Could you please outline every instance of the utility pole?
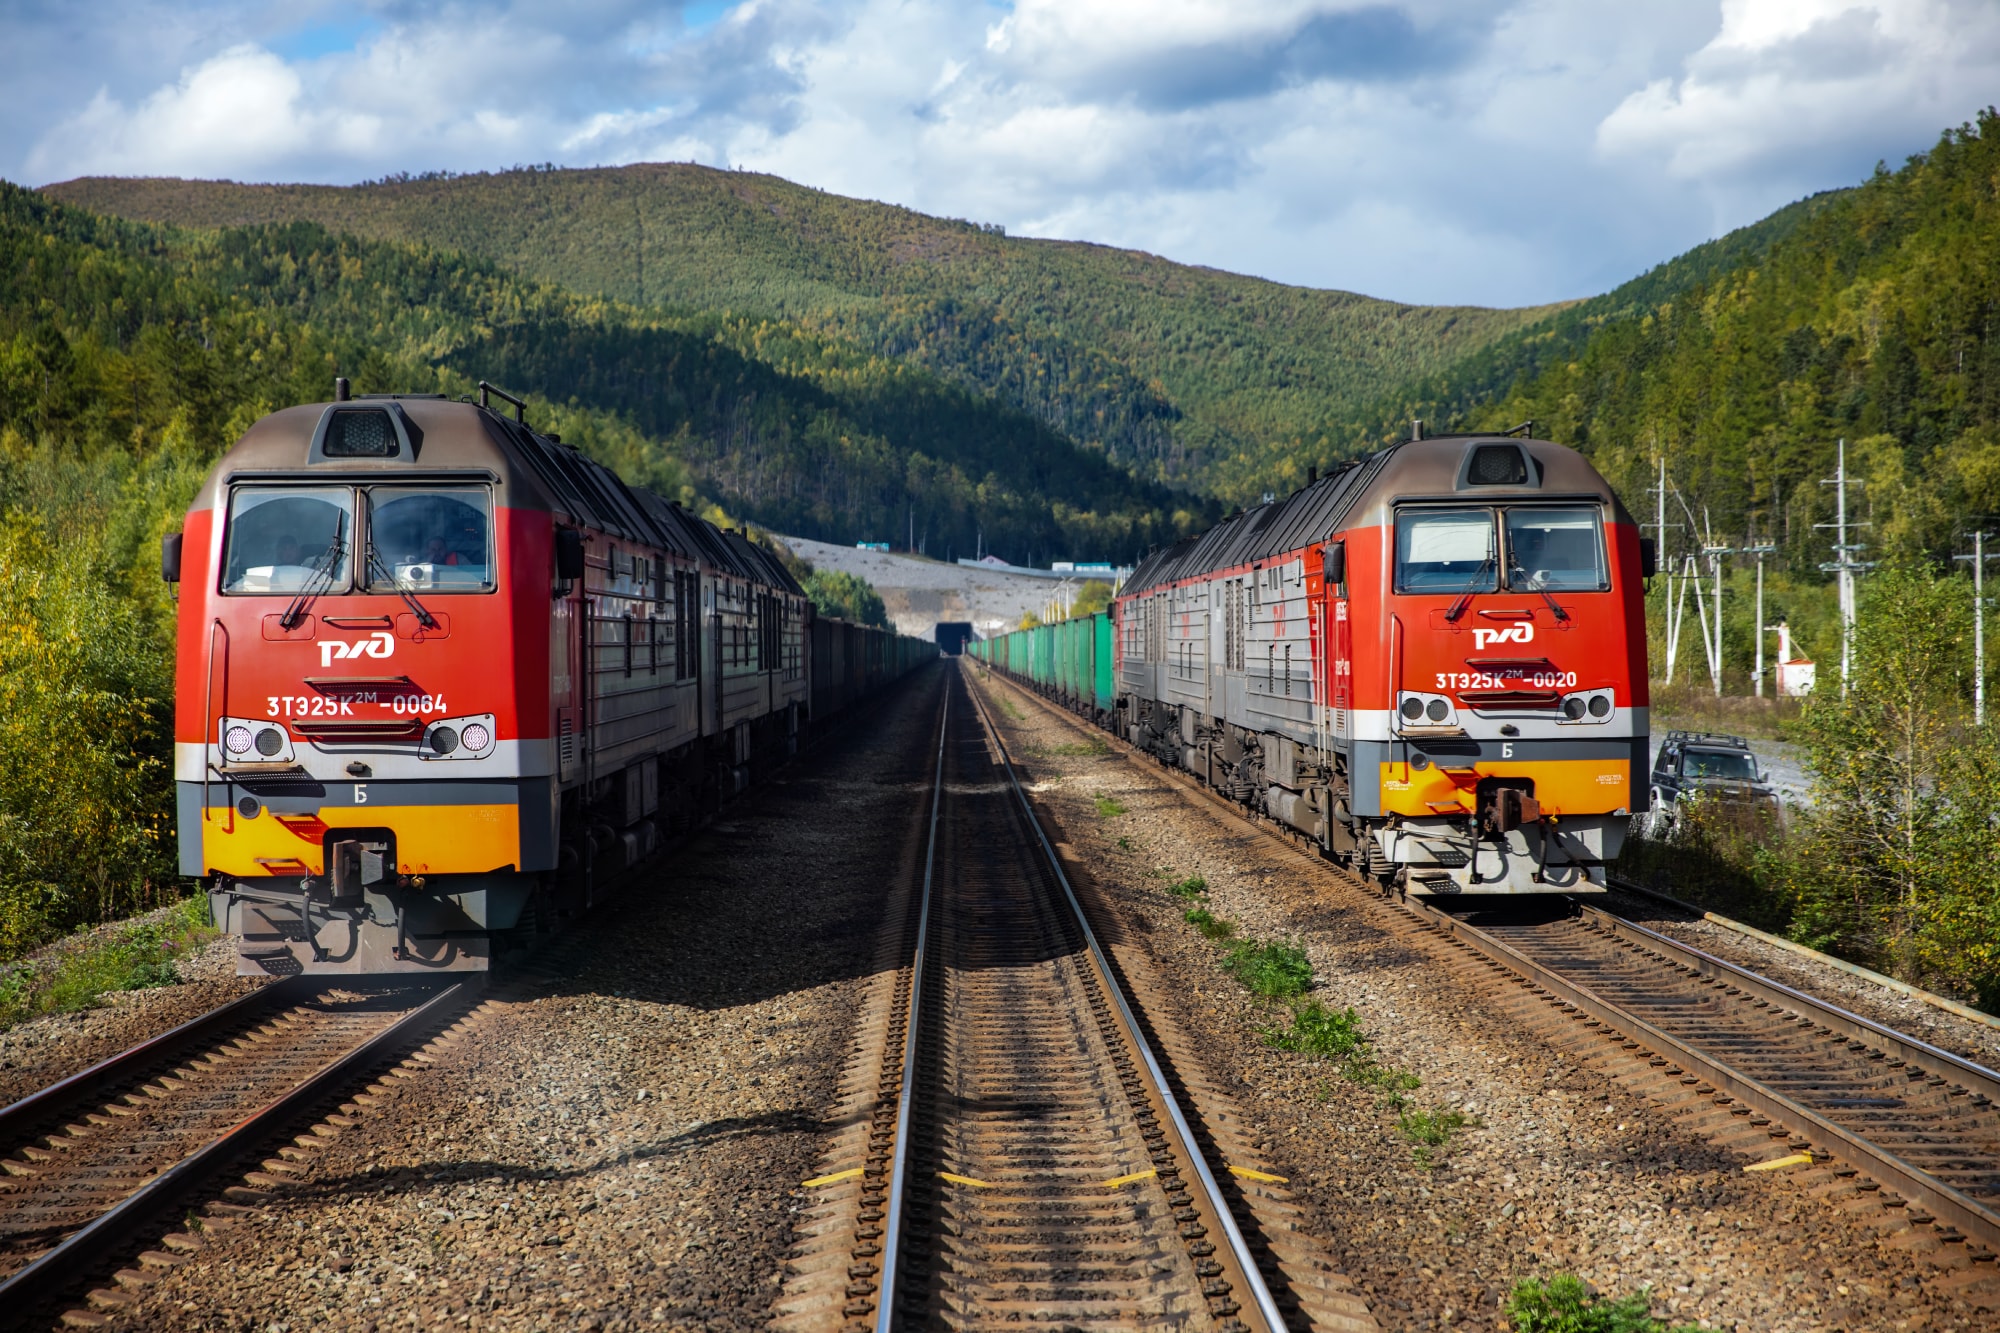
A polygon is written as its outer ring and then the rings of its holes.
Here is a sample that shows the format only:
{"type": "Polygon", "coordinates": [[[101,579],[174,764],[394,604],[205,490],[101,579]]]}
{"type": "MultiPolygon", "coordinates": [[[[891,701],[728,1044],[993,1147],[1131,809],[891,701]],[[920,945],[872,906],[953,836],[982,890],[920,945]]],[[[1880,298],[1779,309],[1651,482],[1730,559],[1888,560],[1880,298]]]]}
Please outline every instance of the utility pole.
{"type": "Polygon", "coordinates": [[[1975,620],[1975,725],[1984,725],[1984,683],[1985,673],[1984,660],[1983,607],[1983,560],[1993,557],[1984,551],[1984,540],[1987,535],[1983,530],[1973,532],[1974,552],[1970,555],[1955,555],[1955,561],[1971,561],[1973,577],[1975,620]]]}
{"type": "Polygon", "coordinates": [[[1835,561],[1819,565],[1822,572],[1836,572],[1839,580],[1839,600],[1842,625],[1841,676],[1843,699],[1849,694],[1852,666],[1852,641],[1856,615],[1855,574],[1873,567],[1873,562],[1862,563],[1854,559],[1855,554],[1865,549],[1863,544],[1851,544],[1848,539],[1849,526],[1868,527],[1867,523],[1850,524],[1847,515],[1847,492],[1850,485],[1861,487],[1864,483],[1850,481],[1845,468],[1845,439],[1838,440],[1837,469],[1835,478],[1822,480],[1820,484],[1836,487],[1837,515],[1835,524],[1816,524],[1815,528],[1836,530],[1835,561]]]}
{"type": "MultiPolygon", "coordinates": [[[[1702,551],[1710,560],[1714,578],[1714,628],[1710,660],[1712,681],[1716,698],[1723,696],[1723,557],[1736,552],[1733,548],[1708,544],[1702,551]]],[[[1704,642],[1708,646],[1709,636],[1704,624],[1704,642]]]]}
{"type": "MultiPolygon", "coordinates": [[[[1681,625],[1676,613],[1676,580],[1667,547],[1667,533],[1669,526],[1665,519],[1669,487],[1665,454],[1663,449],[1659,457],[1659,484],[1652,489],[1656,496],[1656,521],[1653,525],[1641,525],[1641,529],[1650,526],[1655,530],[1657,567],[1667,574],[1663,589],[1664,627],[1666,641],[1663,683],[1671,684],[1676,666],[1681,625]]],[[[1684,604],[1685,584],[1680,589],[1684,604]]]]}
{"type": "Polygon", "coordinates": [[[1764,612],[1764,581],[1766,556],[1778,549],[1774,544],[1764,543],[1743,548],[1743,553],[1755,555],[1757,560],[1756,569],[1756,645],[1755,668],[1753,675],[1755,697],[1762,699],[1765,691],[1764,644],[1765,627],[1764,612]]]}

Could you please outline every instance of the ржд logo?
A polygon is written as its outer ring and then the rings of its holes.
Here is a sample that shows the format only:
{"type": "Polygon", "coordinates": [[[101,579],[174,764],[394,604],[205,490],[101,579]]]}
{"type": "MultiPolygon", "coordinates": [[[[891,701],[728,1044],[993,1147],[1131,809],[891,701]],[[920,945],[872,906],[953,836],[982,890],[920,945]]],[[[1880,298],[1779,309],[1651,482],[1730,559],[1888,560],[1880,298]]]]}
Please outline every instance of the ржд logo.
{"type": "Polygon", "coordinates": [[[324,641],[320,643],[322,667],[329,667],[333,661],[366,656],[382,659],[391,657],[394,650],[394,637],[389,631],[374,631],[364,640],[356,642],[324,641]]]}

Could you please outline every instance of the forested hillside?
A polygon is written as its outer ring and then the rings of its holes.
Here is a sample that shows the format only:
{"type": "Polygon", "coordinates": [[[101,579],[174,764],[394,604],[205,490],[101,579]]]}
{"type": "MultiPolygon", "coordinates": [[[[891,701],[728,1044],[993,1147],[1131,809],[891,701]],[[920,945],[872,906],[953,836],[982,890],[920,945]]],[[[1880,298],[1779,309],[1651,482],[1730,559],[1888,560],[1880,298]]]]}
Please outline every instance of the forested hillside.
{"type": "Polygon", "coordinates": [[[775,178],[673,163],[590,170],[538,170],[387,181],[349,188],[87,178],[48,188],[52,196],[121,216],[208,227],[307,219],[345,233],[463,251],[570,289],[645,306],[727,311],[741,318],[791,320],[994,394],[1138,474],[1238,499],[1293,481],[1300,456],[1345,452],[1376,401],[1415,377],[1442,371],[1499,336],[1549,312],[1405,306],[1347,293],[1284,286],[1098,245],[1009,238],[991,228],[822,193],[775,178]]]}
{"type": "Polygon", "coordinates": [[[1965,546],[1964,530],[2000,510],[2000,117],[1991,110],[1895,171],[1881,169],[1866,184],[1785,210],[1733,258],[1658,302],[1626,299],[1559,355],[1532,362],[1509,384],[1446,383],[1432,401],[1485,401],[1459,413],[1459,422],[1490,426],[1534,418],[1543,434],[1584,448],[1637,508],[1663,456],[1673,480],[1720,541],[1775,540],[1795,576],[1817,580],[1830,537],[1812,526],[1831,519],[1836,440],[1847,438],[1850,471],[1868,483],[1858,501],[1872,555],[1939,559],[1965,546]]]}
{"type": "MultiPolygon", "coordinates": [[[[15,379],[55,374],[72,334],[109,348],[142,343],[224,307],[260,311],[294,322],[301,337],[344,339],[343,358],[320,356],[326,376],[337,359],[361,388],[456,391],[481,377],[524,389],[563,409],[566,436],[604,455],[630,478],[671,491],[690,485],[735,513],[783,530],[840,542],[916,531],[930,550],[970,551],[978,541],[1029,556],[1127,555],[1202,520],[1209,508],[1140,481],[1025,415],[926,373],[782,321],[647,312],[520,279],[489,263],[404,245],[336,237],[309,223],[190,233],[109,221],[9,190],[2,206],[11,249],[26,256],[0,319],[40,330],[13,355],[27,359],[15,379]],[[117,282],[149,295],[97,299],[60,287],[70,266],[117,272],[117,282]],[[169,311],[155,288],[205,314],[169,311]]],[[[29,413],[36,430],[60,424],[62,407],[44,394],[29,413]]],[[[62,385],[80,404],[101,402],[96,385],[62,385]]],[[[293,391],[307,401],[327,393],[324,375],[293,391]]],[[[212,433],[228,416],[191,412],[212,433]]]]}

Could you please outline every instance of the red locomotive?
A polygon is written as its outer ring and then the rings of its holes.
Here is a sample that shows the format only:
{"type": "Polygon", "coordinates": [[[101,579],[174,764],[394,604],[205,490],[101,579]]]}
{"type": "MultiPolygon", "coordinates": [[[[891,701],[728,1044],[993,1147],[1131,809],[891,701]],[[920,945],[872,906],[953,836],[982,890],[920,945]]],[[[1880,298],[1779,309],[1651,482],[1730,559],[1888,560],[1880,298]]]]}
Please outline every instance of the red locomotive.
{"type": "Polygon", "coordinates": [[[207,879],[217,922],[239,938],[244,974],[424,972],[483,969],[505,931],[587,900],[598,868],[628,866],[750,780],[756,763],[792,752],[818,691],[821,713],[935,652],[927,645],[812,617],[810,602],[780,562],[736,532],[718,529],[525,425],[522,403],[482,383],[480,403],[429,396],[350,396],[339,381],[333,402],[288,408],[259,420],[213,469],[162,559],[165,577],[180,581],[175,755],[181,871],[207,879]],[[514,404],[513,419],[488,409],[489,392],[514,404]]]}
{"type": "Polygon", "coordinates": [[[1117,726],[1127,739],[1307,835],[1369,874],[1433,895],[1597,890],[1647,792],[1648,692],[1642,581],[1652,574],[1652,549],[1601,475],[1577,451],[1542,440],[1485,435],[1415,439],[1344,466],[1284,499],[1249,510],[1142,562],[1115,601],[1117,726]]]}

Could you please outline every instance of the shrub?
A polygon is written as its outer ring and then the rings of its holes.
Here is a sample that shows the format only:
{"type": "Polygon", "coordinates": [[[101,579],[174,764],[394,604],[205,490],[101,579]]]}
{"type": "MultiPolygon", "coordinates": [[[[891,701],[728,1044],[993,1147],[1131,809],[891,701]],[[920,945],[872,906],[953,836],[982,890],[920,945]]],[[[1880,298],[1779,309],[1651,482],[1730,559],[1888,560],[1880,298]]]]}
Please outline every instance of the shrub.
{"type": "Polygon", "coordinates": [[[1184,912],[1184,919],[1195,926],[1206,937],[1212,940],[1220,941],[1233,937],[1235,930],[1234,924],[1226,919],[1215,917],[1204,907],[1195,907],[1184,912]]]}
{"type": "Polygon", "coordinates": [[[90,1006],[107,993],[170,985],[179,980],[179,961],[218,933],[209,923],[206,901],[198,896],[179,901],[153,919],[130,923],[110,933],[88,933],[57,945],[46,956],[0,969],[0,1027],[44,1014],[76,1011],[90,1006]]]}
{"type": "Polygon", "coordinates": [[[1342,1061],[1368,1056],[1370,1045],[1361,1029],[1356,1011],[1351,1007],[1337,1012],[1316,1001],[1309,1001],[1294,1010],[1290,1030],[1274,1028],[1266,1031],[1266,1042],[1276,1048],[1303,1052],[1342,1061]]]}
{"type": "Polygon", "coordinates": [[[853,623],[887,628],[889,624],[883,600],[870,583],[854,574],[833,570],[815,570],[803,580],[803,587],[821,615],[843,619],[853,623]]]}
{"type": "Polygon", "coordinates": [[[1514,1288],[1506,1309],[1518,1333],[1684,1333],[1697,1327],[1685,1324],[1674,1329],[1649,1314],[1649,1299],[1643,1291],[1614,1301],[1591,1295],[1579,1277],[1561,1273],[1545,1283],[1534,1279],[1523,1280],[1514,1288]]]}
{"type": "Polygon", "coordinates": [[[1169,886],[1168,892],[1174,896],[1188,900],[1195,900],[1206,894],[1207,886],[1204,876],[1195,875],[1180,880],[1169,886]]]}
{"type": "Polygon", "coordinates": [[[1359,1084],[1389,1091],[1393,1107],[1402,1108],[1401,1092],[1421,1087],[1421,1080],[1412,1073],[1379,1063],[1352,1007],[1336,1012],[1315,1001],[1308,1001],[1293,1010],[1290,1028],[1269,1028],[1264,1033],[1267,1043],[1277,1048],[1305,1052],[1341,1062],[1343,1076],[1359,1084]]]}

